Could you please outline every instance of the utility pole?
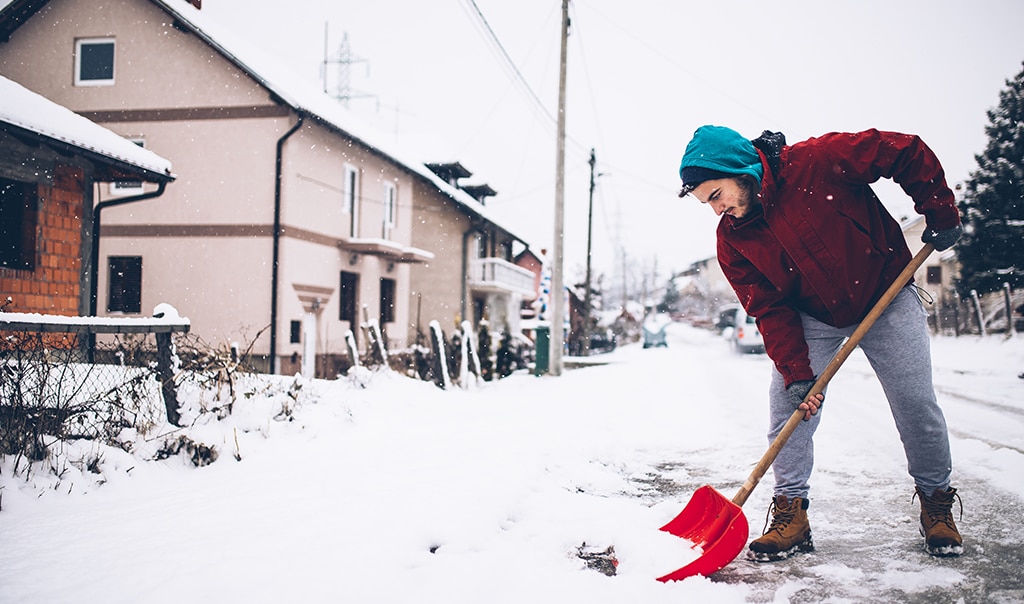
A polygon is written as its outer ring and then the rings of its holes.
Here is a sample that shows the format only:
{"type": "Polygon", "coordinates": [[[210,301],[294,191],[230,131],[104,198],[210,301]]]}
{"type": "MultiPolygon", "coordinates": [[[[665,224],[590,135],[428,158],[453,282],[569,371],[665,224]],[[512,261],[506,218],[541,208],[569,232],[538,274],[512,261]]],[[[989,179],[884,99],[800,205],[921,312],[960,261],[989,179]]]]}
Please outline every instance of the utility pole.
{"type": "Polygon", "coordinates": [[[557,130],[556,163],[555,221],[554,230],[552,278],[551,294],[552,300],[552,318],[550,348],[550,362],[549,373],[554,376],[560,376],[563,369],[564,325],[565,301],[563,274],[564,191],[565,131],[566,72],[568,25],[568,0],[562,0],[561,41],[557,130]]]}
{"type": "Polygon", "coordinates": [[[622,272],[622,307],[623,311],[627,310],[628,289],[626,268],[627,264],[626,257],[626,252],[623,246],[621,250],[622,272]]]}
{"type": "Polygon", "coordinates": [[[592,300],[591,295],[591,276],[592,242],[593,202],[593,196],[595,188],[595,168],[596,160],[595,151],[592,147],[589,160],[590,172],[588,216],[587,247],[585,280],[583,337],[584,341],[583,350],[583,356],[590,356],[590,321],[592,300]]]}

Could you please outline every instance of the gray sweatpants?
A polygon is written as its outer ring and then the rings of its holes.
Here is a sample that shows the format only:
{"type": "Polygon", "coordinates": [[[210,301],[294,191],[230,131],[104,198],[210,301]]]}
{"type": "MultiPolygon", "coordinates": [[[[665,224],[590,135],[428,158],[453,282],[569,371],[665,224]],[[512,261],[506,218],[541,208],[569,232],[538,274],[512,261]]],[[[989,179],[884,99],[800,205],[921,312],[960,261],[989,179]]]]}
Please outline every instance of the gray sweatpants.
{"type": "MultiPolygon", "coordinates": [[[[929,337],[923,305],[911,285],[901,291],[864,337],[859,345],[869,361],[886,395],[907,457],[909,473],[925,494],[950,485],[951,458],[945,418],[936,400],[932,379],[929,337]]],[[[809,490],[808,482],[813,466],[813,436],[828,402],[828,397],[818,413],[795,430],[773,464],[775,495],[807,498],[809,490]]],[[[809,350],[812,371],[819,375],[857,325],[839,330],[802,313],[803,326],[809,350]]],[[[774,368],[770,386],[770,442],[777,435],[795,410],[785,398],[784,379],[774,368]]]]}

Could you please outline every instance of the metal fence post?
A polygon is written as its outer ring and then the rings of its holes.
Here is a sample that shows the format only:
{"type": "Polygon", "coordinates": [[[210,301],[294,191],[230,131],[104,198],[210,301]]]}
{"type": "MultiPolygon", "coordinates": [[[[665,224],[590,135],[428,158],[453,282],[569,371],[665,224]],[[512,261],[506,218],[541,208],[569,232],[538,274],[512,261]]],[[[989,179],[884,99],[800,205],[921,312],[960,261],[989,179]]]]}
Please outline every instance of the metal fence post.
{"type": "Polygon", "coordinates": [[[157,353],[157,373],[161,383],[161,388],[166,410],[168,422],[176,426],[180,426],[180,413],[174,376],[173,359],[175,352],[171,333],[156,333],[157,353]]]}

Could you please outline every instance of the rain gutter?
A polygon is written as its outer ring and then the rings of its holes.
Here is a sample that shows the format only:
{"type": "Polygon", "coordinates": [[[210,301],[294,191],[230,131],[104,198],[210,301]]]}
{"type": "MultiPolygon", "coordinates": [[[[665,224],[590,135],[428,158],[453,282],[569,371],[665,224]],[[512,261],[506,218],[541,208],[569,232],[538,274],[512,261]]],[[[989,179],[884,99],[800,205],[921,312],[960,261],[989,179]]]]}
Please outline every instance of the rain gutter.
{"type": "Polygon", "coordinates": [[[461,320],[467,320],[468,287],[469,273],[469,256],[468,241],[472,234],[486,234],[477,225],[471,225],[471,228],[464,232],[462,238],[462,269],[460,311],[461,320]]]}
{"type": "Polygon", "coordinates": [[[297,122],[277,141],[276,146],[273,239],[271,289],[271,304],[269,358],[269,374],[277,373],[277,334],[280,242],[282,230],[281,221],[281,213],[282,205],[281,192],[283,157],[283,147],[288,138],[301,128],[304,122],[304,115],[300,113],[297,122]]]}
{"type": "Polygon", "coordinates": [[[103,201],[97,204],[93,209],[91,252],[90,291],[89,311],[88,316],[97,316],[98,281],[101,215],[103,209],[116,206],[142,201],[161,196],[165,191],[167,181],[159,181],[157,190],[137,195],[103,201]]]}

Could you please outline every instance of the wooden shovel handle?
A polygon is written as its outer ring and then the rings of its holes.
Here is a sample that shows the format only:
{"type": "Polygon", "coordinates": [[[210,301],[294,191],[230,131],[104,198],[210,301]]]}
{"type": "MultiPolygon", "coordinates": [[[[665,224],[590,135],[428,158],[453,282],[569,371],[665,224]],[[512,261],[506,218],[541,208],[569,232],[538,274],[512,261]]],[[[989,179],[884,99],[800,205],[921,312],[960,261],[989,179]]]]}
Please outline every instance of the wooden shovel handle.
{"type": "MultiPolygon", "coordinates": [[[[898,276],[835,355],[809,391],[807,398],[823,392],[829,382],[841,366],[857,346],[863,337],[924,262],[934,249],[933,244],[925,244],[898,276]]],[[[732,499],[733,503],[742,507],[753,490],[772,464],[791,435],[801,423],[805,414],[804,410],[796,409],[781,431],[775,438],[746,481],[732,499]]]]}

